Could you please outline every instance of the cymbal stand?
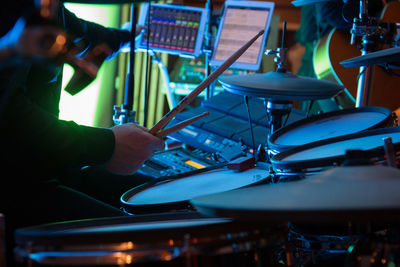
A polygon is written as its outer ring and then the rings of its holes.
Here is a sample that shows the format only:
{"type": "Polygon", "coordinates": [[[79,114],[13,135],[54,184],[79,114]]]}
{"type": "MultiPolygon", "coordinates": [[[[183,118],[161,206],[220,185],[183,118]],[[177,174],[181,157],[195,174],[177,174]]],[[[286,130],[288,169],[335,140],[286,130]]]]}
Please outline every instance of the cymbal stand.
{"type": "Polygon", "coordinates": [[[114,106],[114,113],[113,120],[115,124],[123,125],[122,124],[135,122],[136,111],[133,110],[134,85],[134,76],[135,54],[135,37],[136,29],[135,31],[136,16],[136,12],[135,5],[133,2],[131,5],[131,43],[129,53],[129,68],[127,76],[126,83],[124,99],[124,103],[121,107],[117,106],[114,106]]]}
{"type": "MultiPolygon", "coordinates": [[[[286,121],[292,108],[292,101],[279,101],[268,99],[264,99],[264,106],[266,107],[268,118],[268,139],[273,133],[273,132],[282,127],[286,123],[283,123],[283,117],[286,116],[286,121]]],[[[283,21],[282,38],[281,47],[274,50],[269,50],[271,49],[266,50],[265,55],[275,55],[274,61],[277,63],[277,67],[276,71],[284,73],[287,72],[286,66],[287,56],[287,50],[285,42],[286,22],[287,21],[283,21]]]]}
{"type": "MultiPolygon", "coordinates": [[[[377,20],[368,16],[367,5],[367,0],[360,0],[359,18],[353,18],[353,25],[351,31],[351,45],[354,45],[356,36],[362,37],[361,54],[364,55],[374,50],[376,46],[376,42],[382,34],[378,26],[377,20]]],[[[361,66],[358,79],[358,84],[356,102],[356,107],[366,106],[368,105],[371,87],[373,68],[372,66],[361,66]]]]}

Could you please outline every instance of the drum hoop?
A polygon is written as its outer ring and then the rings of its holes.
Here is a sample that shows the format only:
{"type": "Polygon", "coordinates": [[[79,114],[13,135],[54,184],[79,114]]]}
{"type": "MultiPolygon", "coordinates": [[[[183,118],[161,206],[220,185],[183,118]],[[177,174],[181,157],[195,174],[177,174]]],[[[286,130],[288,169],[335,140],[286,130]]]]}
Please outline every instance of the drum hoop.
{"type": "MultiPolygon", "coordinates": [[[[173,210],[194,210],[188,201],[179,201],[162,203],[152,204],[141,204],[139,205],[130,203],[128,200],[136,194],[145,190],[153,187],[160,184],[169,183],[181,179],[187,178],[189,174],[176,174],[176,175],[161,177],[143,184],[135,187],[129,190],[122,194],[120,200],[122,207],[126,213],[131,214],[147,214],[150,209],[154,212],[167,212],[173,210]],[[135,208],[134,213],[131,213],[133,207],[135,208]]],[[[217,165],[191,172],[192,175],[198,174],[207,171],[222,168],[226,165],[224,164],[222,165],[217,165]]]]}
{"type": "Polygon", "coordinates": [[[279,129],[271,135],[268,142],[269,146],[272,150],[278,151],[285,151],[296,146],[277,144],[276,145],[275,141],[284,134],[300,126],[315,122],[320,120],[334,116],[341,115],[351,114],[355,111],[360,113],[369,112],[383,113],[387,117],[376,124],[370,127],[360,131],[360,132],[373,129],[387,126],[390,122],[392,113],[389,109],[383,107],[373,106],[369,106],[367,107],[363,107],[348,109],[339,110],[325,113],[317,115],[297,121],[279,129]]]}
{"type": "MultiPolygon", "coordinates": [[[[388,128],[368,130],[348,135],[330,138],[310,143],[292,148],[277,154],[271,159],[271,163],[274,169],[278,170],[303,171],[308,169],[339,165],[343,163],[345,159],[345,155],[308,160],[290,161],[281,161],[286,157],[295,153],[303,151],[324,145],[357,138],[371,136],[388,133],[395,133],[400,132],[400,127],[388,127],[388,128]]],[[[366,156],[371,159],[378,157],[382,157],[384,154],[383,141],[382,146],[370,149],[364,151],[366,156]]],[[[395,148],[396,152],[400,147],[400,143],[394,143],[395,148]]]]}
{"type": "MultiPolygon", "coordinates": [[[[158,213],[174,211],[182,211],[184,210],[195,211],[195,208],[191,204],[189,199],[185,200],[168,202],[152,204],[134,204],[129,202],[129,199],[136,194],[152,187],[160,184],[172,182],[180,179],[184,179],[190,177],[190,176],[180,174],[176,176],[170,177],[166,177],[160,180],[158,179],[149,182],[135,187],[127,191],[121,196],[120,201],[123,209],[126,213],[131,214],[146,214],[150,210],[158,213]]],[[[236,189],[243,188],[256,185],[262,184],[269,178],[265,178],[258,181],[236,188],[236,189]]]]}
{"type": "Polygon", "coordinates": [[[168,180],[163,182],[155,183],[151,182],[140,185],[129,190],[122,195],[120,199],[121,204],[123,208],[126,213],[134,215],[141,214],[145,214],[149,212],[149,210],[156,212],[167,212],[173,210],[195,210],[189,202],[184,200],[182,201],[178,201],[162,203],[152,204],[134,204],[129,202],[129,199],[138,193],[150,188],[151,188],[155,185],[165,183],[169,183],[175,180],[168,180]]]}

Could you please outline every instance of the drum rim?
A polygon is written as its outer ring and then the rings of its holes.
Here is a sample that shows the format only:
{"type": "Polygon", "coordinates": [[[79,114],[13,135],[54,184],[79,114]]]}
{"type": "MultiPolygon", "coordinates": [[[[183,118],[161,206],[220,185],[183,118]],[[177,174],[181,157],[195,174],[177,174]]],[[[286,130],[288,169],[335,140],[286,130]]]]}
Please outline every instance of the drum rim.
{"type": "Polygon", "coordinates": [[[158,184],[162,184],[167,183],[174,181],[172,178],[171,180],[157,181],[159,182],[152,181],[135,187],[123,193],[120,199],[121,204],[125,212],[129,214],[146,214],[150,210],[157,212],[167,212],[173,210],[195,210],[188,201],[182,200],[184,201],[178,201],[162,203],[152,204],[133,204],[129,202],[129,199],[135,195],[158,184]]]}
{"type": "MultiPolygon", "coordinates": [[[[271,163],[274,169],[279,170],[303,171],[308,169],[326,167],[335,166],[339,165],[343,163],[345,159],[345,155],[336,156],[332,157],[321,158],[310,160],[286,161],[282,161],[281,159],[293,154],[299,152],[324,145],[352,139],[388,133],[395,133],[400,132],[400,127],[390,127],[378,129],[367,130],[353,134],[326,139],[291,148],[287,150],[277,154],[271,158],[271,163]]],[[[370,158],[373,158],[384,154],[383,141],[382,146],[374,148],[368,150],[364,150],[365,155],[370,158]]],[[[400,148],[400,143],[394,143],[396,150],[400,148]]]]}
{"type": "MultiPolygon", "coordinates": [[[[383,107],[375,106],[369,106],[367,107],[362,107],[347,109],[333,111],[320,114],[303,119],[297,121],[279,129],[271,135],[271,136],[268,140],[268,144],[271,149],[277,151],[283,151],[297,146],[295,145],[288,145],[276,144],[275,141],[280,137],[290,131],[300,126],[315,122],[321,119],[324,119],[333,116],[349,114],[356,110],[361,112],[368,112],[375,111],[378,113],[386,114],[386,118],[374,125],[358,132],[358,133],[364,131],[373,129],[385,126],[391,118],[392,112],[388,109],[383,107]]],[[[343,136],[344,135],[340,135],[336,137],[343,136]]]]}
{"type": "MultiPolygon", "coordinates": [[[[133,204],[127,201],[136,194],[159,184],[167,183],[175,181],[181,179],[185,179],[191,176],[185,176],[181,177],[178,174],[178,178],[171,177],[171,178],[166,177],[160,181],[154,180],[141,185],[135,187],[127,191],[120,196],[120,201],[124,211],[129,214],[146,214],[150,210],[161,213],[164,212],[169,212],[172,210],[177,211],[181,211],[186,210],[195,211],[195,209],[191,203],[189,198],[185,200],[168,202],[152,204],[133,204]]],[[[232,189],[231,190],[248,187],[261,184],[268,180],[268,175],[262,179],[243,186],[232,189]]],[[[227,168],[221,168],[223,170],[227,168]]]]}

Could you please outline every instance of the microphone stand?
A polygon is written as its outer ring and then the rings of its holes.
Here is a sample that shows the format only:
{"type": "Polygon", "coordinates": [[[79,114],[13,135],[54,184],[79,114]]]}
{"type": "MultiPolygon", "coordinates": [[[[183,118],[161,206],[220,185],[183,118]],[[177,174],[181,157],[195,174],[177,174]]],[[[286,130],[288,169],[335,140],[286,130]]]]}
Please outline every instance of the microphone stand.
{"type": "Polygon", "coordinates": [[[131,123],[135,122],[136,111],[133,110],[134,82],[134,75],[135,55],[135,51],[136,17],[136,10],[133,2],[131,5],[131,35],[130,42],[131,42],[129,54],[129,63],[126,84],[125,89],[124,100],[124,104],[120,107],[116,105],[114,108],[114,113],[113,120],[115,124],[121,125],[127,123],[131,123]]]}

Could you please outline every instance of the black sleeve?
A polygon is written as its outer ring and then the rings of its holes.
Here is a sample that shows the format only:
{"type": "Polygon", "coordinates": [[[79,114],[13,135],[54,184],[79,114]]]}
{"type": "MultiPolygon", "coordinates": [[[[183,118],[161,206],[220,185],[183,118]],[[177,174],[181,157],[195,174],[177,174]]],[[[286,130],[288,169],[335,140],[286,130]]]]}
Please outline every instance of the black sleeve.
{"type": "Polygon", "coordinates": [[[64,168],[88,165],[95,165],[102,164],[109,160],[113,153],[115,142],[114,135],[110,129],[97,128],[78,125],[71,121],[66,121],[60,120],[55,116],[39,107],[37,104],[32,102],[25,94],[20,92],[20,89],[12,88],[12,94],[8,96],[3,93],[0,98],[4,101],[1,111],[1,122],[2,126],[1,135],[1,143],[3,158],[3,162],[12,166],[16,165],[22,168],[32,168],[32,173],[54,173],[64,168]]]}

